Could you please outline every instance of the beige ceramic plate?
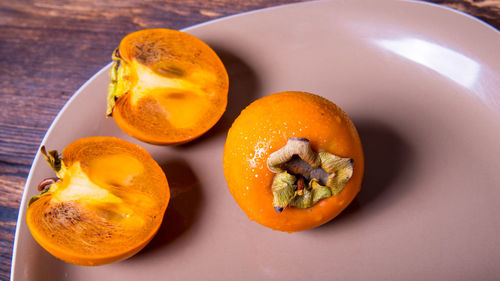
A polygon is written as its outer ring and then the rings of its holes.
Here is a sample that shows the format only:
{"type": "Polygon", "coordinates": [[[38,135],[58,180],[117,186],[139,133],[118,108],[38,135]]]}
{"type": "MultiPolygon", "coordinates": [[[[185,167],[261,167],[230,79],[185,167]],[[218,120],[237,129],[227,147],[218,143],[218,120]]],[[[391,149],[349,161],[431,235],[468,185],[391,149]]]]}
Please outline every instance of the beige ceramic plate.
{"type": "MultiPolygon", "coordinates": [[[[162,228],[151,244],[133,258],[119,263],[93,268],[74,266],[56,260],[39,247],[31,237],[24,218],[27,199],[36,193],[37,182],[53,174],[38,154],[35,158],[22,201],[15,243],[12,275],[14,280],[351,280],[495,280],[500,276],[500,93],[500,34],[486,25],[460,13],[424,3],[383,1],[333,1],[306,3],[275,8],[223,19],[186,30],[208,42],[221,56],[229,72],[231,84],[228,110],[217,126],[196,142],[176,147],[161,147],[142,144],[165,169],[173,194],[162,228]],[[283,90],[301,90],[317,93],[337,103],[354,119],[363,141],[367,160],[365,180],[362,192],[349,208],[337,219],[319,228],[294,234],[275,232],[248,220],[228,192],[222,169],[222,153],[227,130],[241,109],[259,97],[283,90]]],[[[43,142],[47,147],[60,149],[77,138],[96,135],[116,136],[138,143],[120,131],[112,120],[104,118],[109,65],[87,82],[69,101],[51,126],[43,142]]]]}

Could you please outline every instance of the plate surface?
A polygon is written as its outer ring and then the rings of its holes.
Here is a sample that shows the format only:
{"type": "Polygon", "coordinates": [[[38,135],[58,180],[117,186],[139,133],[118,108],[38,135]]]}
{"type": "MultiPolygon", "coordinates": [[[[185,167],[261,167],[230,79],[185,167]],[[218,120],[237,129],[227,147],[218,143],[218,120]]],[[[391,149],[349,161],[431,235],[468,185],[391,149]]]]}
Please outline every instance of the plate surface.
{"type": "Polygon", "coordinates": [[[227,18],[194,27],[186,30],[205,41],[219,53],[228,70],[231,84],[227,111],[219,123],[205,135],[192,143],[175,147],[159,147],[138,142],[121,132],[112,119],[104,118],[109,65],[82,86],[65,106],[48,131],[43,142],[50,149],[61,149],[77,138],[100,135],[116,136],[140,144],[148,150],[164,169],[172,189],[172,200],[167,210],[163,226],[152,242],[136,256],[123,262],[99,267],[83,267],[66,264],[47,254],[32,238],[24,219],[28,199],[36,193],[37,182],[54,174],[37,153],[24,191],[16,235],[12,273],[12,280],[364,280],[491,280],[500,277],[500,172],[500,94],[500,34],[488,26],[460,13],[424,3],[391,1],[334,1],[304,3],[273,8],[227,18]],[[291,234],[272,231],[248,220],[228,191],[222,169],[222,155],[225,138],[229,126],[243,108],[259,97],[284,90],[299,90],[313,92],[328,98],[343,108],[354,120],[363,142],[366,156],[366,173],[362,191],[345,212],[331,222],[312,230],[291,234]]]}

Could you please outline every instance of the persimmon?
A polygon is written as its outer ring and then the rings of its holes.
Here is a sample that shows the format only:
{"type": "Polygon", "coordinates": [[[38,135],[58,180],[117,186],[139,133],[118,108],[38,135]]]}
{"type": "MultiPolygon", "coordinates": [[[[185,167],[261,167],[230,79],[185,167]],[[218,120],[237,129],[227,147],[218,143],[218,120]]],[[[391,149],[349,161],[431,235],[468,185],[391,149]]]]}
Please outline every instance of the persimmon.
{"type": "Polygon", "coordinates": [[[225,176],[229,190],[243,211],[248,215],[249,219],[275,230],[293,232],[309,229],[328,222],[340,213],[355,197],[360,190],[364,171],[364,158],[361,142],[355,126],[345,112],[332,102],[320,96],[304,92],[283,92],[270,95],[257,100],[244,109],[234,122],[228,133],[224,149],[223,162],[225,176]]]}
{"type": "Polygon", "coordinates": [[[47,152],[42,145],[42,151],[50,165],[56,172],[59,178],[50,178],[42,181],[39,186],[41,194],[31,198],[26,214],[27,224],[35,240],[46,250],[54,256],[66,262],[81,265],[100,265],[126,259],[139,251],[153,238],[160,226],[170,197],[169,186],[165,175],[161,168],[147,152],[139,146],[114,137],[87,137],[73,142],[64,149],[61,158],[56,150],[47,152]]]}
{"type": "Polygon", "coordinates": [[[215,52],[206,43],[191,35],[178,30],[160,29],[146,29],[134,32],[124,37],[112,57],[114,62],[110,72],[111,80],[108,90],[108,102],[107,115],[112,116],[120,128],[128,134],[144,142],[163,145],[185,143],[198,137],[210,129],[220,119],[226,108],[229,81],[227,72],[222,62],[215,52]]]}

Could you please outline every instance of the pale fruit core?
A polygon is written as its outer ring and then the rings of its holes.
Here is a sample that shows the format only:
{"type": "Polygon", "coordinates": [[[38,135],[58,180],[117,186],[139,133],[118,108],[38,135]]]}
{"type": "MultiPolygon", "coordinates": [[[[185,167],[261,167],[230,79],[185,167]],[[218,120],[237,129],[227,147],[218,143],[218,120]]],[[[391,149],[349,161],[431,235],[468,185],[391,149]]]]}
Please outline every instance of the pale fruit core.
{"type": "Polygon", "coordinates": [[[156,99],[162,107],[160,109],[167,118],[171,125],[177,128],[187,128],[191,127],[200,121],[204,117],[210,106],[210,93],[199,87],[216,80],[215,74],[200,70],[189,74],[189,80],[184,77],[186,76],[170,77],[160,75],[149,68],[134,60],[132,60],[130,68],[136,71],[137,78],[137,83],[130,92],[131,96],[130,98],[132,106],[136,106],[141,99],[148,97],[156,99]],[[209,81],[203,84],[199,81],[209,81]],[[197,84],[189,81],[197,81],[197,84]]]}
{"type": "Polygon", "coordinates": [[[96,159],[90,163],[88,174],[83,171],[82,166],[79,162],[75,162],[69,167],[65,169],[62,179],[50,188],[53,195],[52,199],[53,203],[74,201],[80,203],[90,210],[98,217],[110,221],[119,222],[122,226],[134,228],[141,227],[144,223],[144,211],[150,208],[154,205],[153,199],[148,197],[141,193],[134,191],[133,186],[133,181],[135,176],[141,174],[144,169],[143,165],[136,159],[132,157],[124,155],[115,155],[96,159]]]}

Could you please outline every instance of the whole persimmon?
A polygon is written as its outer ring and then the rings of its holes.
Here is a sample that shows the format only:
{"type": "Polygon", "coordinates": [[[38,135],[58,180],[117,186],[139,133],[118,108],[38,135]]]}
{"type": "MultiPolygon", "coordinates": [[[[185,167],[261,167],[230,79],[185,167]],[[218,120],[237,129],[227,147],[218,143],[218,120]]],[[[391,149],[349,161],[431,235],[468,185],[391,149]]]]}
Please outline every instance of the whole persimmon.
{"type": "Polygon", "coordinates": [[[144,142],[163,145],[185,143],[198,137],[210,129],[220,118],[226,109],[228,88],[229,83],[227,71],[218,56],[209,46],[199,39],[189,34],[180,31],[160,28],[158,29],[146,29],[134,32],[124,37],[112,57],[114,62],[110,72],[111,80],[108,90],[108,102],[107,115],[112,116],[120,128],[128,134],[144,142]]]}
{"type": "Polygon", "coordinates": [[[73,142],[64,149],[61,159],[56,150],[47,152],[43,146],[41,150],[51,167],[55,170],[58,177],[45,179],[39,185],[40,195],[32,197],[29,203],[26,216],[27,224],[35,240],[46,250],[54,256],[66,262],[81,265],[101,265],[125,259],[140,251],[154,236],[160,227],[170,196],[168,182],[162,170],[149,154],[142,147],[117,138],[107,137],[88,137],[73,142]]]}
{"type": "Polygon", "coordinates": [[[304,92],[283,92],[270,95],[257,100],[244,109],[234,122],[228,133],[223,156],[224,173],[230,191],[238,204],[250,219],[274,230],[293,232],[309,229],[328,222],[340,213],[355,197],[360,190],[364,171],[364,158],[361,142],[356,129],[349,117],[337,105],[320,96],[304,92]]]}

